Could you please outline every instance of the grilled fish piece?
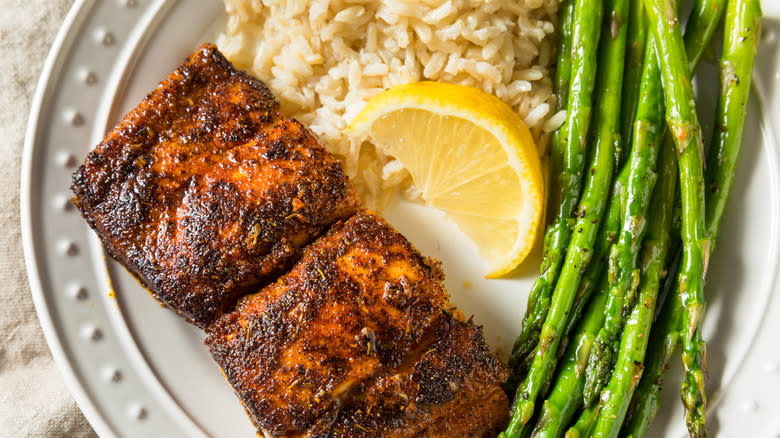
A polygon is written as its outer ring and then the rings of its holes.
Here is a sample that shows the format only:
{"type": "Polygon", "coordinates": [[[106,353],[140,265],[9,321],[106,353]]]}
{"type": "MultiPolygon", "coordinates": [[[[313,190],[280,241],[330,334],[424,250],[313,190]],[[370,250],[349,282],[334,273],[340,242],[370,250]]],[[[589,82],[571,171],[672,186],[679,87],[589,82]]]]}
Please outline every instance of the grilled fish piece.
{"type": "Polygon", "coordinates": [[[357,385],[385,369],[400,366],[408,352],[416,348],[427,335],[427,329],[446,305],[448,297],[441,283],[443,276],[438,263],[422,257],[405,238],[374,214],[362,211],[345,222],[334,226],[327,234],[307,247],[301,260],[284,276],[258,293],[240,300],[236,310],[218,320],[206,341],[214,357],[246,407],[255,424],[268,436],[301,434],[323,419],[335,417],[338,407],[357,385]]]}
{"type": "Polygon", "coordinates": [[[429,427],[414,437],[416,438],[432,438],[436,437],[457,438],[493,438],[503,431],[510,417],[510,405],[506,394],[501,387],[492,387],[483,396],[472,398],[468,404],[463,404],[460,409],[451,411],[441,416],[429,427]]]}
{"type": "Polygon", "coordinates": [[[280,117],[278,102],[262,82],[234,69],[213,45],[204,45],[131,111],[88,156],[73,178],[74,203],[92,228],[96,230],[108,252],[140,280],[159,301],[202,328],[207,328],[218,316],[232,309],[239,298],[273,281],[300,257],[300,249],[338,220],[352,216],[361,202],[338,162],[325,150],[312,133],[298,122],[280,117]]]}
{"type": "Polygon", "coordinates": [[[336,420],[322,431],[312,431],[312,437],[462,437],[466,438],[495,437],[507,422],[509,410],[509,400],[500,385],[508,378],[508,370],[489,349],[477,325],[455,319],[449,312],[443,312],[430,329],[432,342],[418,349],[406,359],[404,365],[366,383],[341,409],[336,420]]]}
{"type": "MultiPolygon", "coordinates": [[[[454,320],[445,310],[449,298],[442,284],[443,275],[438,262],[422,257],[402,235],[373,213],[363,210],[348,220],[332,227],[329,232],[305,249],[302,259],[285,275],[256,294],[241,299],[235,311],[218,319],[205,342],[259,430],[266,436],[372,436],[369,427],[392,436],[412,436],[453,408],[485,395],[488,389],[499,388],[508,371],[489,351],[477,327],[454,320]],[[358,407],[374,405],[377,409],[369,412],[358,407]],[[407,392],[413,399],[403,399],[407,392]]],[[[497,421],[504,421],[507,412],[496,416],[497,421]]]]}

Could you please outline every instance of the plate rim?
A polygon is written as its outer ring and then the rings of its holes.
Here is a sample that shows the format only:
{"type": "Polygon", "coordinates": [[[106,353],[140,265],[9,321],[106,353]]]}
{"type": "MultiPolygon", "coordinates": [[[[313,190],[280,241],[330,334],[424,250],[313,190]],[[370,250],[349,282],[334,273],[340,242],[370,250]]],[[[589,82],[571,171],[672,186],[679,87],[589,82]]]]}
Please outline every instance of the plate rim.
{"type": "Polygon", "coordinates": [[[108,423],[105,416],[101,415],[95,403],[79,380],[70,359],[50,311],[45,293],[42,286],[32,228],[32,163],[35,156],[40,127],[39,122],[41,116],[43,103],[50,94],[50,83],[53,75],[59,66],[61,53],[73,28],[82,15],[88,0],[75,0],[63,22],[46,57],[36,88],[27,122],[21,162],[20,195],[19,203],[23,252],[29,286],[37,316],[48,347],[70,393],[95,432],[101,437],[116,437],[117,435],[108,423]]]}

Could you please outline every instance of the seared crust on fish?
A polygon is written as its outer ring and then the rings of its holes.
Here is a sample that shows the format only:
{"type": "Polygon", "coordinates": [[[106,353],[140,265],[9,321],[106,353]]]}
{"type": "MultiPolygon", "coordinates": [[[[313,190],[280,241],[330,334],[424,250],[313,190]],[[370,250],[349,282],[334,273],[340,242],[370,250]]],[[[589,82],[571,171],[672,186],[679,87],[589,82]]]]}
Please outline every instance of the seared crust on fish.
{"type": "MultiPolygon", "coordinates": [[[[372,212],[361,211],[307,247],[301,260],[287,274],[254,295],[241,299],[235,311],[218,319],[205,342],[258,428],[267,436],[413,436],[435,422],[438,417],[488,395],[507,378],[507,369],[489,350],[477,326],[455,320],[445,310],[448,300],[439,263],[421,256],[404,237],[372,212]]],[[[506,410],[495,421],[504,422],[506,410]]]]}
{"type": "Polygon", "coordinates": [[[73,178],[74,202],[92,228],[97,231],[109,253],[138,278],[158,300],[203,329],[224,312],[231,310],[238,298],[273,281],[300,257],[300,249],[338,220],[353,215],[361,202],[339,164],[302,124],[279,115],[279,105],[263,83],[237,70],[211,45],[204,45],[131,111],[88,156],[73,178]]]}
{"type": "Polygon", "coordinates": [[[329,232],[305,249],[302,259],[286,274],[264,289],[241,300],[236,310],[218,320],[206,341],[214,357],[242,400],[257,426],[271,436],[302,433],[323,419],[334,416],[343,399],[351,393],[352,388],[386,368],[400,366],[408,351],[414,349],[425,337],[427,329],[446,304],[448,297],[441,284],[442,274],[438,264],[421,256],[406,239],[374,214],[364,211],[335,226],[329,232]]]}
{"type": "Polygon", "coordinates": [[[493,437],[505,427],[509,411],[509,400],[500,385],[508,378],[508,370],[489,349],[482,336],[481,329],[470,322],[459,321],[448,312],[442,312],[429,331],[431,338],[409,354],[403,366],[389,370],[364,384],[341,409],[336,420],[323,431],[312,431],[312,436],[329,437],[493,437]]]}

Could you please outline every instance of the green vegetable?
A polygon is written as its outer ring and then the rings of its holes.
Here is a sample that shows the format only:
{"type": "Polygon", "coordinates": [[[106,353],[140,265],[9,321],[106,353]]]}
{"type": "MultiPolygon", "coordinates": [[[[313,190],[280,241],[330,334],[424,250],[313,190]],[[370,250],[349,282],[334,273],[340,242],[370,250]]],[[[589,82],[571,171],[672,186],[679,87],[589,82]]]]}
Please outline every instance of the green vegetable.
{"type": "Polygon", "coordinates": [[[583,374],[593,341],[604,320],[604,306],[606,302],[608,287],[608,278],[603,274],[595,293],[588,302],[585,312],[576,330],[574,338],[568,347],[562,359],[558,374],[549,396],[542,406],[540,417],[533,432],[532,437],[536,438],[561,436],[576,410],[580,408],[582,400],[581,396],[584,383],[583,374]]]}
{"type": "MultiPolygon", "coordinates": [[[[648,25],[645,9],[641,0],[632,0],[629,22],[625,63],[624,84],[621,124],[621,138],[628,139],[633,138],[634,123],[638,106],[647,43],[648,25]]],[[[622,151],[621,156],[616,162],[617,168],[626,169],[622,162],[627,157],[621,157],[628,151],[622,151]]]]}
{"type": "Polygon", "coordinates": [[[704,344],[701,338],[699,323],[705,307],[703,292],[704,281],[710,250],[710,242],[705,229],[705,216],[702,139],[701,130],[696,112],[688,58],[686,54],[679,22],[676,15],[676,0],[645,0],[659,56],[666,99],[666,120],[678,151],[682,209],[682,233],[683,251],[679,274],[679,289],[685,314],[683,321],[683,363],[686,375],[683,383],[682,394],[689,433],[695,437],[706,436],[704,407],[706,402],[702,366],[704,355],[704,344]]]}
{"type": "MultiPolygon", "coordinates": [[[[550,147],[548,192],[549,196],[547,212],[556,212],[557,216],[545,232],[544,243],[544,257],[541,268],[541,275],[534,283],[528,298],[526,314],[523,320],[521,333],[515,342],[509,364],[511,368],[517,369],[523,358],[532,352],[538,342],[539,332],[546,316],[551,294],[564,256],[563,252],[568,243],[571,233],[565,222],[570,215],[576,200],[569,199],[579,194],[569,194],[562,178],[558,177],[566,166],[565,159],[567,146],[579,146],[567,141],[570,122],[566,121],[552,136],[550,147]]],[[[590,112],[589,104],[590,94],[584,96],[586,90],[574,89],[575,100],[567,107],[572,67],[572,41],[574,4],[574,0],[564,0],[561,5],[560,16],[560,25],[555,85],[558,101],[558,109],[567,108],[568,113],[574,117],[577,111],[590,112]],[[585,99],[576,99],[581,95],[585,99]]],[[[588,78],[575,79],[579,82],[588,78]]],[[[581,67],[582,58],[577,68],[581,67]]]]}
{"type": "Polygon", "coordinates": [[[645,229],[647,211],[655,183],[658,152],[665,131],[663,125],[663,98],[654,44],[649,44],[641,84],[641,99],[638,107],[632,144],[625,206],[618,240],[612,248],[609,259],[610,294],[607,301],[605,322],[596,339],[586,370],[586,380],[583,394],[585,406],[590,406],[596,399],[612,373],[624,324],[630,310],[635,302],[640,273],[636,266],[638,255],[645,229]]]}
{"type": "Polygon", "coordinates": [[[640,379],[659,289],[665,274],[667,253],[672,243],[671,231],[677,190],[677,162],[673,143],[665,142],[659,157],[659,179],[654,191],[648,217],[648,230],[642,246],[642,278],[639,287],[639,298],[628,319],[620,341],[620,347],[613,375],[601,396],[599,417],[593,435],[595,437],[617,437],[627,411],[631,396],[640,379]]]}
{"type": "Polygon", "coordinates": [[[601,227],[598,233],[591,260],[580,281],[579,287],[573,303],[561,343],[561,349],[565,349],[572,331],[578,323],[589,297],[598,284],[608,260],[609,250],[616,240],[619,231],[621,214],[625,200],[625,189],[631,169],[625,165],[614,180],[607,209],[602,221],[601,227]]]}
{"type": "MultiPolygon", "coordinates": [[[[716,126],[708,158],[706,204],[706,229],[714,244],[730,189],[740,148],[746,106],[750,88],[750,80],[758,37],[760,33],[761,13],[760,0],[730,0],[725,21],[723,53],[721,63],[721,93],[717,113],[716,126]]],[[[656,414],[659,404],[659,394],[668,363],[678,343],[683,316],[681,296],[672,294],[664,305],[658,319],[652,328],[645,367],[645,371],[631,404],[632,415],[620,434],[627,436],[639,437],[643,436],[649,423],[656,414]]]]}
{"type": "Polygon", "coordinates": [[[750,89],[751,78],[761,24],[762,11],[759,0],[729,0],[727,8],[725,24],[723,53],[720,65],[721,75],[721,94],[717,108],[716,123],[707,163],[707,219],[706,228],[713,241],[718,232],[734,177],[737,161],[742,143],[743,129],[750,89]]]}
{"type": "Polygon", "coordinates": [[[726,4],[726,0],[697,0],[696,4],[691,12],[685,32],[684,39],[686,49],[689,63],[689,72],[695,72],[705,48],[709,43],[723,14],[723,11],[726,4]]]}
{"type": "Polygon", "coordinates": [[[573,426],[568,429],[565,434],[565,438],[587,438],[591,437],[594,428],[598,417],[600,405],[596,404],[586,408],[580,413],[580,416],[573,426]]]}
{"type": "MultiPolygon", "coordinates": [[[[590,166],[586,176],[585,190],[575,213],[576,220],[562,270],[553,294],[549,311],[541,330],[539,343],[535,350],[529,371],[516,392],[513,407],[513,414],[507,430],[500,435],[509,438],[520,436],[534,413],[537,398],[542,389],[551,379],[557,360],[558,347],[568,319],[569,311],[579,286],[579,281],[589,262],[599,227],[608,199],[613,173],[614,153],[619,137],[619,123],[626,36],[625,23],[629,7],[629,0],[609,0],[607,10],[607,28],[615,28],[614,38],[602,38],[600,50],[600,64],[610,68],[600,68],[597,83],[599,100],[593,126],[598,127],[590,166]]],[[[575,7],[575,22],[574,42],[586,45],[591,43],[580,37],[577,29],[601,25],[602,6],[600,2],[578,0],[575,7]]],[[[573,52],[572,77],[576,76],[579,57],[585,52],[576,48],[573,52]]],[[[572,139],[572,129],[574,125],[570,125],[569,135],[572,139]]],[[[580,143],[584,149],[584,139],[580,136],[580,143]]],[[[572,81],[572,91],[576,84],[572,81]]]]}

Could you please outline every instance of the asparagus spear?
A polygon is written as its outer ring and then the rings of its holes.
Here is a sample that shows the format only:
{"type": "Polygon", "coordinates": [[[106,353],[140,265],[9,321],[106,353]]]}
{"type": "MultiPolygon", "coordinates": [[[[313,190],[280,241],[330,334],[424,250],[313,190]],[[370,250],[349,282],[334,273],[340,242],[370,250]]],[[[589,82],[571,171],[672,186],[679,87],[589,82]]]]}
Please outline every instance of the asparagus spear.
{"type": "MultiPolygon", "coordinates": [[[[657,142],[646,144],[647,134],[633,138],[631,164],[621,172],[629,171],[634,178],[628,188],[632,200],[629,204],[623,220],[621,239],[610,258],[612,272],[616,274],[611,281],[615,288],[609,304],[612,317],[608,318],[604,333],[599,336],[587,374],[589,379],[585,390],[586,404],[591,404],[604,384],[608,381],[617,347],[617,338],[626,316],[622,310],[625,293],[634,288],[626,290],[631,276],[636,277],[635,262],[644,222],[643,217],[646,210],[653,184],[655,159],[657,155],[657,142]]],[[[692,11],[685,38],[688,43],[688,53],[692,60],[690,67],[693,71],[709,39],[712,35],[726,0],[699,0],[692,11]]],[[[659,102],[657,97],[661,92],[660,74],[656,67],[651,90],[645,96],[656,96],[651,102],[645,102],[637,107],[645,108],[640,119],[644,121],[636,126],[640,129],[650,130],[653,138],[660,138],[664,130],[658,109],[663,107],[663,101],[659,102]]],[[[653,46],[653,54],[647,56],[656,57],[653,46]]],[[[629,299],[629,308],[633,299],[629,299]]]]}
{"type": "MultiPolygon", "coordinates": [[[[634,122],[638,105],[646,48],[648,27],[646,14],[641,0],[633,0],[629,20],[625,66],[623,100],[622,104],[621,133],[622,138],[628,139],[633,137],[634,122]]],[[[627,157],[617,158],[618,168],[625,169],[621,161],[627,157]]],[[[622,150],[621,155],[627,152],[622,150]]]]}
{"type": "Polygon", "coordinates": [[[663,377],[679,340],[680,328],[683,313],[681,299],[673,287],[665,301],[659,316],[652,326],[642,376],[630,404],[627,419],[620,432],[620,436],[640,438],[644,436],[650,423],[655,416],[660,405],[660,391],[663,381],[663,377]]]}
{"type": "MultiPolygon", "coordinates": [[[[580,407],[584,383],[583,372],[590,353],[595,334],[594,332],[583,333],[581,327],[574,344],[575,350],[568,350],[549,398],[543,406],[541,420],[534,432],[534,436],[559,436],[576,409],[580,407]],[[586,349],[583,343],[583,336],[587,338],[586,349]]],[[[594,275],[598,275],[605,264],[603,260],[617,233],[620,223],[620,213],[625,202],[623,187],[627,185],[632,169],[631,164],[623,167],[613,186],[613,192],[592,260],[582,281],[569,318],[569,323],[564,336],[568,336],[571,330],[572,323],[578,321],[583,306],[579,304],[587,300],[587,290],[592,288],[594,275]]],[[[632,144],[632,150],[639,150],[649,143],[656,143],[655,138],[663,127],[663,118],[658,114],[652,124],[646,116],[658,111],[660,91],[660,79],[654,52],[654,46],[650,45],[653,54],[647,59],[652,61],[643,66],[640,87],[639,108],[637,112],[637,124],[636,135],[632,144]]],[[[594,317],[599,321],[604,321],[604,292],[600,291],[598,302],[594,300],[589,306],[586,321],[592,321],[594,317]],[[594,309],[593,305],[598,305],[598,309],[594,309]]],[[[638,152],[631,152],[632,161],[638,156],[645,155],[638,152]]],[[[641,0],[637,0],[632,6],[642,8],[641,0]]],[[[602,327],[596,327],[596,332],[602,327]]]]}
{"type": "Polygon", "coordinates": [[[672,239],[670,234],[677,190],[677,164],[673,143],[666,142],[660,154],[659,172],[660,176],[653,195],[648,222],[648,230],[642,246],[642,279],[640,285],[639,302],[634,308],[626,324],[621,340],[619,353],[614,372],[601,397],[601,407],[593,436],[598,437],[617,437],[633,392],[640,378],[658,293],[664,275],[668,249],[672,239]]]}
{"type": "Polygon", "coordinates": [[[565,434],[565,438],[587,438],[591,437],[594,428],[598,417],[600,405],[597,404],[586,408],[581,412],[580,416],[573,426],[568,429],[565,434]]]}
{"type": "MultiPolygon", "coordinates": [[[[567,121],[553,135],[550,147],[550,159],[548,164],[549,182],[547,212],[556,212],[557,216],[545,233],[544,242],[545,251],[539,278],[535,281],[529,295],[521,333],[515,342],[509,364],[513,369],[517,369],[521,359],[530,353],[537,344],[539,331],[549,308],[549,298],[563,259],[563,250],[569,242],[570,232],[564,221],[570,216],[574,201],[570,201],[563,179],[558,177],[566,166],[565,158],[567,146],[576,147],[575,143],[567,142],[569,126],[576,124],[569,121],[575,119],[578,111],[588,111],[590,95],[586,90],[573,89],[574,99],[569,105],[568,100],[572,67],[572,44],[574,0],[564,0],[561,5],[560,14],[560,25],[555,85],[558,109],[567,108],[567,121]]],[[[574,79],[577,84],[589,78],[574,79]]],[[[578,70],[585,59],[581,58],[578,63],[578,70]]],[[[580,31],[577,36],[593,36],[585,35],[580,31]]],[[[594,72],[590,72],[591,79],[594,72]]]]}
{"type": "MultiPolygon", "coordinates": [[[[624,168],[615,179],[610,196],[610,200],[600,228],[591,259],[586,271],[582,276],[576,293],[558,349],[562,357],[569,345],[573,331],[579,324],[592,293],[602,287],[600,283],[606,265],[609,249],[614,242],[618,233],[620,214],[625,184],[628,178],[628,169],[624,168]]],[[[527,369],[534,356],[529,354],[524,360],[524,364],[519,368],[527,369]]],[[[599,312],[603,314],[603,305],[599,312]]],[[[587,355],[582,359],[587,361],[587,355]]],[[[596,332],[601,327],[596,327],[596,332]]],[[[585,363],[581,365],[584,369],[585,363]]]]}
{"type": "MultiPolygon", "coordinates": [[[[648,139],[653,138],[656,144],[664,129],[663,119],[658,110],[663,103],[658,101],[661,94],[661,84],[657,64],[654,43],[648,47],[652,53],[648,58],[653,62],[644,67],[650,70],[643,71],[642,94],[639,105],[638,129],[632,144],[632,150],[638,150],[630,155],[634,161],[633,170],[640,163],[649,161],[640,159],[648,155],[645,151],[648,139]]],[[[613,193],[621,193],[630,175],[634,175],[634,188],[637,181],[646,180],[643,172],[633,172],[630,163],[622,169],[615,182],[609,208],[600,232],[601,237],[597,243],[593,259],[580,285],[580,290],[573,306],[565,336],[570,333],[574,322],[578,321],[583,305],[576,302],[584,303],[587,298],[587,291],[592,289],[594,274],[600,272],[600,261],[604,253],[604,248],[609,248],[613,238],[621,205],[621,197],[613,193]]],[[[556,380],[551,396],[545,404],[540,422],[543,427],[536,427],[535,436],[555,436],[560,433],[556,428],[559,423],[567,423],[572,413],[563,407],[574,405],[570,410],[576,409],[580,404],[562,403],[573,394],[581,394],[581,381],[562,371],[556,380]]],[[[711,5],[709,1],[698,2],[692,14],[696,17],[707,17],[703,11],[719,10],[716,5],[711,5]]],[[[712,25],[716,20],[691,19],[688,31],[698,32],[702,26],[712,25]]],[[[701,52],[704,43],[697,39],[699,44],[693,52],[701,52]]],[[[572,360],[570,355],[564,361],[565,365],[572,360]]],[[[649,160],[654,161],[652,154],[649,160]]]]}
{"type": "MultiPolygon", "coordinates": [[[[586,177],[586,187],[577,210],[573,235],[566,254],[564,265],[553,294],[550,308],[540,334],[540,341],[535,351],[530,370],[519,387],[513,403],[513,415],[507,430],[500,435],[508,438],[520,436],[522,429],[533,415],[536,399],[543,387],[549,382],[557,360],[557,350],[580,279],[587,266],[606,204],[613,173],[615,143],[619,136],[619,120],[626,35],[625,17],[629,7],[629,0],[609,0],[608,26],[617,29],[614,38],[603,38],[600,50],[603,55],[597,83],[600,100],[594,123],[599,129],[595,138],[594,149],[590,167],[586,177]]],[[[601,15],[601,4],[591,1],[578,0],[575,12],[578,23],[584,14],[597,17],[601,15]]],[[[591,25],[600,26],[600,21],[589,21],[591,25]]]]}
{"type": "Polygon", "coordinates": [[[707,162],[707,231],[713,240],[718,232],[734,177],[736,165],[742,141],[744,122],[750,89],[751,76],[760,30],[762,14],[760,0],[729,0],[725,20],[723,52],[720,65],[721,73],[721,94],[717,108],[716,123],[707,162]]]}
{"type": "MultiPolygon", "coordinates": [[[[718,105],[715,131],[710,148],[706,178],[708,189],[706,193],[706,229],[714,244],[731,187],[742,140],[742,132],[754,58],[760,33],[761,9],[759,0],[729,0],[725,24],[723,53],[721,63],[721,94],[718,105]]],[[[657,411],[660,402],[658,397],[667,365],[679,341],[679,330],[683,317],[681,296],[673,294],[664,305],[660,315],[651,332],[645,371],[631,405],[633,413],[622,434],[628,436],[641,437],[657,411]]]]}
{"type": "Polygon", "coordinates": [[[609,260],[610,293],[607,301],[605,322],[596,339],[586,369],[583,395],[585,406],[590,406],[596,399],[611,375],[619,345],[620,336],[627,317],[626,309],[631,309],[636,299],[635,292],[638,285],[639,273],[636,264],[646,222],[645,218],[656,178],[655,171],[659,148],[664,134],[662,113],[658,109],[663,107],[663,97],[654,43],[648,45],[642,83],[642,101],[638,108],[630,160],[628,164],[629,172],[627,195],[618,241],[612,248],[609,260]]]}
{"type": "Polygon", "coordinates": [[[687,51],[690,72],[695,72],[705,48],[707,47],[723,14],[723,11],[726,4],[726,0],[699,0],[692,11],[687,24],[684,36],[684,40],[687,51]]]}
{"type": "Polygon", "coordinates": [[[581,395],[584,382],[582,376],[593,341],[604,320],[604,306],[606,302],[608,287],[608,280],[606,275],[602,275],[595,293],[588,302],[586,310],[577,328],[576,334],[568,347],[564,356],[561,360],[561,365],[554,385],[547,399],[543,404],[540,416],[532,434],[533,438],[552,437],[557,437],[561,436],[573,414],[581,405],[581,395]]]}
{"type": "Polygon", "coordinates": [[[705,218],[702,137],[694,102],[694,95],[689,72],[689,65],[676,12],[676,0],[645,0],[659,55],[666,98],[666,117],[668,126],[677,147],[678,155],[682,204],[682,231],[683,251],[679,276],[679,289],[685,314],[683,321],[683,363],[686,374],[682,390],[689,433],[694,437],[706,436],[704,406],[707,400],[704,391],[702,366],[704,355],[704,347],[699,327],[699,321],[704,310],[703,286],[709,255],[710,243],[705,231],[705,218]]]}
{"type": "Polygon", "coordinates": [[[628,172],[621,171],[615,179],[612,189],[608,206],[602,222],[594,248],[592,257],[586,271],[582,276],[564,331],[560,349],[566,349],[570,335],[581,319],[585,306],[594,290],[600,287],[600,282],[607,261],[609,249],[616,239],[619,228],[620,213],[622,206],[622,200],[625,192],[624,187],[628,176],[628,172]]]}
{"type": "MultiPolygon", "coordinates": [[[[644,229],[645,217],[655,179],[655,167],[659,144],[664,132],[663,121],[657,108],[663,107],[660,73],[654,65],[653,87],[648,94],[653,101],[639,107],[645,111],[639,119],[643,121],[636,129],[648,129],[653,142],[639,136],[633,141],[630,166],[631,178],[628,186],[629,198],[622,223],[620,238],[610,254],[611,290],[604,330],[600,332],[586,371],[585,404],[590,406],[610,377],[619,345],[619,337],[628,314],[626,310],[633,307],[636,297],[635,292],[639,277],[636,261],[644,229]]],[[[692,12],[685,38],[688,43],[688,53],[693,59],[690,65],[691,71],[695,69],[702,52],[713,32],[725,0],[699,0],[692,12]]],[[[657,57],[652,43],[646,57],[653,59],[657,57]]]]}
{"type": "MultiPolygon", "coordinates": [[[[691,61],[689,67],[691,71],[695,70],[702,53],[713,33],[722,11],[725,0],[698,0],[691,14],[686,31],[685,37],[687,52],[691,61]]],[[[668,137],[666,141],[671,141],[668,137]]]]}
{"type": "MultiPolygon", "coordinates": [[[[608,251],[615,239],[620,225],[620,214],[625,202],[625,187],[631,174],[631,166],[624,166],[614,182],[608,208],[603,221],[592,259],[582,279],[561,343],[563,349],[567,348],[561,367],[550,394],[543,406],[540,419],[533,433],[533,437],[559,437],[573,414],[582,404],[582,392],[584,384],[584,372],[594,339],[603,324],[609,277],[602,275],[608,251]],[[579,326],[572,345],[565,346],[571,333],[579,322],[579,326]],[[589,302],[590,293],[594,290],[599,292],[589,302]],[[580,320],[587,301],[587,312],[580,320]],[[601,276],[597,287],[596,279],[601,276]]],[[[654,77],[643,70],[644,74],[641,82],[640,105],[645,106],[638,114],[644,114],[651,109],[657,109],[659,103],[652,97],[660,94],[660,79],[657,75],[657,63],[653,54],[654,77]]],[[[638,121],[637,140],[645,143],[651,130],[646,122],[638,121]]],[[[641,0],[637,0],[636,6],[642,8],[641,0]]],[[[663,120],[657,124],[662,128],[663,120]]]]}
{"type": "MultiPolygon", "coordinates": [[[[627,184],[630,173],[630,166],[622,166],[621,153],[616,155],[616,168],[622,168],[613,184],[609,203],[589,266],[581,281],[579,290],[574,302],[562,343],[565,349],[567,338],[580,319],[584,306],[598,281],[606,264],[611,246],[615,241],[620,230],[620,217],[623,206],[624,189],[627,184]]],[[[639,103],[646,46],[647,32],[647,21],[642,0],[631,0],[627,41],[627,54],[625,62],[623,97],[621,105],[621,139],[633,138],[634,121],[639,103]]]]}

